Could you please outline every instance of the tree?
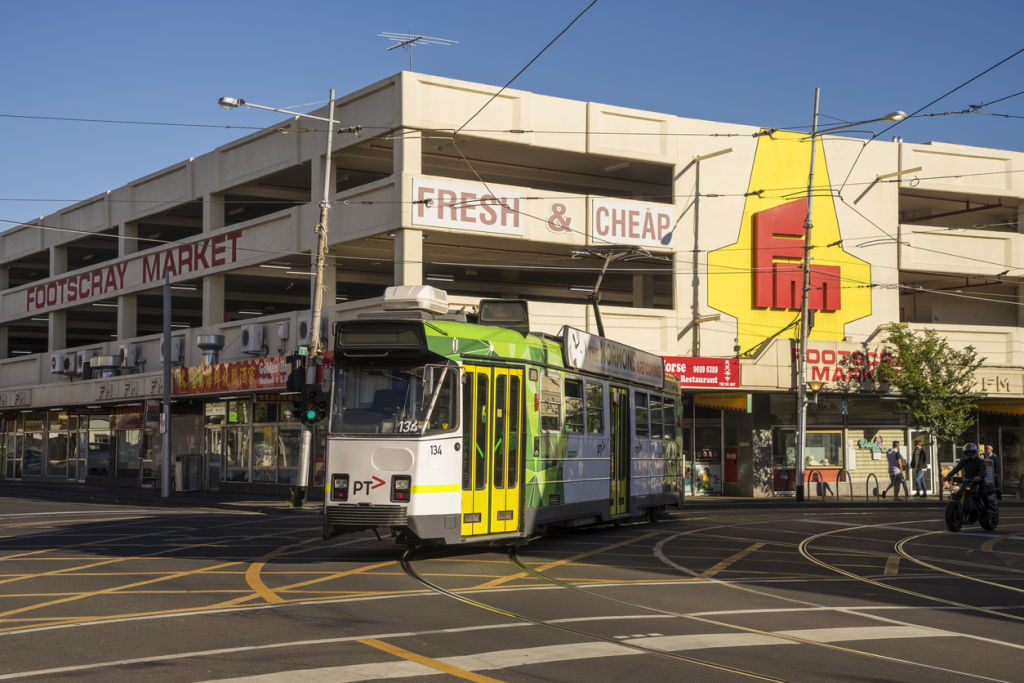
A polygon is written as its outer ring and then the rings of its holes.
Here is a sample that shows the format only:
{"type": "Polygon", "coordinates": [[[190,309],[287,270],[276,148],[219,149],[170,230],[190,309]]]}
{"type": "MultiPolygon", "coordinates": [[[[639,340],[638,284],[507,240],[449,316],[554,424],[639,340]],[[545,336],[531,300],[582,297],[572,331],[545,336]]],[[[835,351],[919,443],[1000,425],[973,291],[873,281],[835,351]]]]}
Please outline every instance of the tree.
{"type": "Polygon", "coordinates": [[[977,401],[985,394],[975,389],[974,373],[984,362],[986,358],[978,358],[975,348],[971,345],[959,350],[951,347],[946,339],[930,328],[918,335],[904,323],[887,326],[886,344],[891,347],[896,358],[892,364],[881,363],[876,366],[877,381],[887,384],[901,394],[901,401],[915,418],[920,426],[929,428],[932,435],[942,441],[955,442],[974,422],[974,411],[977,401]]]}

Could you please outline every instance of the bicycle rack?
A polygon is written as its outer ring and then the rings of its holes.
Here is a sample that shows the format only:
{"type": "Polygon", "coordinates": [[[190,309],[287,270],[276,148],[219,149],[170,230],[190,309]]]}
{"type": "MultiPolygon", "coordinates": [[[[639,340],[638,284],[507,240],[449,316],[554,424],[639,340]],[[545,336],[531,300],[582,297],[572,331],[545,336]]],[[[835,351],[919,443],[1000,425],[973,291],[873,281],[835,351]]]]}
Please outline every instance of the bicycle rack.
{"type": "Polygon", "coordinates": [[[879,484],[877,476],[873,473],[869,473],[865,481],[866,483],[866,489],[865,493],[866,497],[866,501],[870,502],[870,497],[872,489],[870,485],[871,480],[874,479],[875,483],[874,489],[876,501],[880,499],[880,497],[877,492],[879,484]]]}
{"type": "Polygon", "coordinates": [[[837,472],[836,491],[836,496],[837,502],[839,495],[839,483],[846,481],[849,485],[850,501],[853,502],[853,481],[848,469],[842,468],[837,472]]]}

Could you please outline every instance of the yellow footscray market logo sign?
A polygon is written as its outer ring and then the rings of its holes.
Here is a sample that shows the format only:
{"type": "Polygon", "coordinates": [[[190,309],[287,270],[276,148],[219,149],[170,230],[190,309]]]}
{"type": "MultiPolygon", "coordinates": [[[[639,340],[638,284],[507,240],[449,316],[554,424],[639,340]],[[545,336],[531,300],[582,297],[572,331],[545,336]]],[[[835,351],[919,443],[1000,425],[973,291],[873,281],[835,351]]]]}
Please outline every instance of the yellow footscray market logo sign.
{"type": "MultiPolygon", "coordinates": [[[[802,291],[802,264],[804,245],[807,183],[810,161],[810,137],[805,134],[777,132],[759,137],[737,242],[708,254],[709,306],[736,317],[738,344],[745,353],[773,338],[798,338],[802,291]]],[[[815,149],[816,158],[811,240],[809,309],[815,312],[810,339],[843,340],[846,324],[871,314],[870,265],[844,251],[823,150],[820,144],[815,149]]]]}

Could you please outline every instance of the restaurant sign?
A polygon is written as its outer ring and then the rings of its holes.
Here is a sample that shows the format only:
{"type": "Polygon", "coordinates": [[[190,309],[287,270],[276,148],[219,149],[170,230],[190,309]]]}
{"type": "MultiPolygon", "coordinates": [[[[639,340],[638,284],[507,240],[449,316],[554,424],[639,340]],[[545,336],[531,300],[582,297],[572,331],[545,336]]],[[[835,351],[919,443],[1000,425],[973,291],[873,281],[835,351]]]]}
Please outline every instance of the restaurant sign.
{"type": "Polygon", "coordinates": [[[173,395],[185,395],[242,391],[264,391],[286,387],[289,368],[287,357],[281,356],[202,366],[174,369],[172,380],[173,395]]]}
{"type": "Polygon", "coordinates": [[[665,356],[665,372],[673,375],[680,379],[680,386],[701,387],[713,387],[736,388],[740,386],[740,364],[738,358],[717,358],[665,356]]]}

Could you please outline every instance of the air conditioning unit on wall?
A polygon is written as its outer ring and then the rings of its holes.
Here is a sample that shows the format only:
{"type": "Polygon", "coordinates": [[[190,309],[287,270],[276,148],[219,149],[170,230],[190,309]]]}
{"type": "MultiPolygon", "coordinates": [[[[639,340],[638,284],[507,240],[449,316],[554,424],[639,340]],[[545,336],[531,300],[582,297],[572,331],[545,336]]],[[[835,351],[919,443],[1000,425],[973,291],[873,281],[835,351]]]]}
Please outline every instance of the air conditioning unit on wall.
{"type": "Polygon", "coordinates": [[[120,347],[123,367],[134,367],[139,364],[140,359],[138,352],[138,345],[134,343],[128,343],[120,345],[120,347]]]}
{"type": "MultiPolygon", "coordinates": [[[[309,346],[311,342],[311,323],[312,317],[310,312],[299,315],[297,327],[297,346],[309,346]]],[[[328,339],[328,324],[326,314],[321,314],[320,340],[322,348],[326,347],[328,339]]]]}
{"type": "Polygon", "coordinates": [[[249,354],[260,354],[264,352],[264,330],[263,325],[257,323],[242,325],[241,340],[240,346],[242,352],[249,354]]]}
{"type": "Polygon", "coordinates": [[[50,355],[50,372],[53,374],[73,374],[75,361],[73,353],[70,356],[64,352],[57,352],[50,355]]]}
{"type": "Polygon", "coordinates": [[[74,374],[79,375],[83,374],[86,365],[96,354],[96,350],[86,350],[82,351],[78,351],[75,355],[75,367],[74,374]]]}
{"type": "MultiPolygon", "coordinates": [[[[184,361],[185,337],[171,337],[171,349],[170,360],[171,364],[182,364],[184,361]]],[[[162,365],[164,361],[164,353],[163,344],[161,340],[160,347],[160,361],[162,365]]]]}

